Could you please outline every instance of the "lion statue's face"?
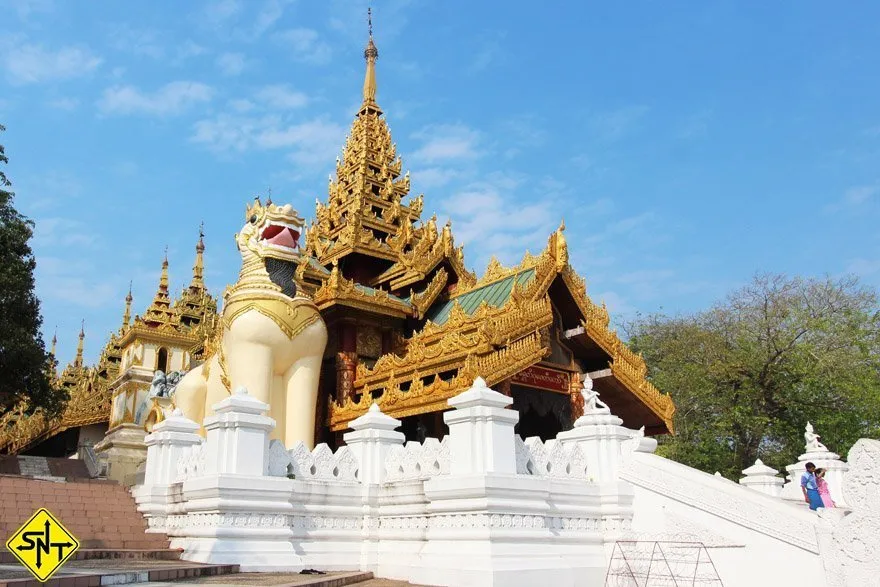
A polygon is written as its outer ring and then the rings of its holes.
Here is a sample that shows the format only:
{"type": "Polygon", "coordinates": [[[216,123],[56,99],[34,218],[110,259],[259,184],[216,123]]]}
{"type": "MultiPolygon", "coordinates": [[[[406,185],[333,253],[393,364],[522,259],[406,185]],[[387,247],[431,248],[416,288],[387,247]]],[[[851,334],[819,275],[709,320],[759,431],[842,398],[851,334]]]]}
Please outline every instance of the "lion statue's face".
{"type": "Polygon", "coordinates": [[[245,214],[246,222],[236,238],[239,249],[243,252],[247,250],[262,258],[273,258],[286,261],[298,261],[300,257],[300,245],[299,241],[305,221],[300,217],[292,206],[288,204],[280,206],[270,202],[263,206],[257,198],[252,206],[248,206],[245,214]]]}

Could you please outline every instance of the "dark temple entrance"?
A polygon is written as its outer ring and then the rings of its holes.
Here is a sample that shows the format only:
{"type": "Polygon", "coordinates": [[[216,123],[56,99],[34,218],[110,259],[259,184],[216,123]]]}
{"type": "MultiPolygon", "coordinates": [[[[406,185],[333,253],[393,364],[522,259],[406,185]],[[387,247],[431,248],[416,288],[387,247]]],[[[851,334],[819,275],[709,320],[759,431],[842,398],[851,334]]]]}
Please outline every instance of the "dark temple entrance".
{"type": "Polygon", "coordinates": [[[512,385],[511,392],[514,401],[511,407],[520,413],[520,419],[514,431],[524,439],[534,436],[538,436],[544,441],[554,438],[561,431],[572,429],[571,407],[569,394],[565,394],[512,385]]]}

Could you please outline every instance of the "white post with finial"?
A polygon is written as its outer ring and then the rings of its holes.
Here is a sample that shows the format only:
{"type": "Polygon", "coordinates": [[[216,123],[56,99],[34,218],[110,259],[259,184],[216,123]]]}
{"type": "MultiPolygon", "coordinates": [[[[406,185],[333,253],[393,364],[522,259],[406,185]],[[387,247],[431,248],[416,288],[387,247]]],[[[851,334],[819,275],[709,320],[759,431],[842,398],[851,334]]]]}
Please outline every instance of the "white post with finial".
{"type": "Polygon", "coordinates": [[[622,420],[612,414],[610,409],[599,397],[599,393],[593,389],[593,382],[589,376],[585,376],[581,393],[584,399],[584,414],[574,422],[574,429],[559,433],[556,438],[565,444],[576,443],[584,454],[587,461],[587,475],[595,482],[600,484],[617,482],[621,458],[621,446],[633,438],[633,431],[622,426],[622,420]]]}
{"type": "Polygon", "coordinates": [[[470,389],[450,399],[447,404],[456,409],[444,413],[444,420],[449,427],[450,445],[450,474],[461,475],[489,473],[516,474],[514,428],[519,420],[519,413],[513,410],[505,409],[514,402],[511,398],[489,388],[482,377],[477,377],[470,389]]]}
{"type": "Polygon", "coordinates": [[[401,425],[401,421],[382,413],[378,405],[374,402],[367,412],[349,424],[353,431],[343,434],[344,441],[351,449],[359,464],[359,480],[365,487],[371,484],[379,484],[384,481],[386,457],[393,446],[403,444],[405,438],[404,434],[395,430],[401,425]]]}
{"type": "Polygon", "coordinates": [[[233,394],[213,406],[214,414],[204,419],[204,427],[207,433],[206,458],[206,474],[229,474],[259,476],[266,474],[266,452],[268,448],[268,435],[275,426],[275,420],[265,415],[270,406],[249,395],[245,387],[239,387],[233,394]]]}
{"type": "Polygon", "coordinates": [[[187,419],[178,408],[166,419],[156,424],[144,440],[147,450],[146,464],[143,484],[134,489],[133,493],[138,505],[138,509],[145,517],[149,527],[147,532],[162,532],[166,531],[165,520],[172,498],[170,489],[177,479],[177,462],[193,447],[201,443],[202,439],[197,433],[199,426],[194,421],[187,419]]]}
{"type": "Polygon", "coordinates": [[[781,494],[784,481],[781,477],[777,476],[778,471],[765,465],[760,459],[756,459],[755,464],[742,471],[744,477],[739,480],[739,483],[756,491],[778,498],[781,494]]]}
{"type": "Polygon", "coordinates": [[[147,457],[144,478],[144,486],[166,486],[175,482],[177,473],[177,463],[187,447],[199,444],[202,439],[197,433],[199,425],[185,417],[180,409],[175,409],[171,415],[154,426],[150,434],[146,435],[144,442],[147,448],[147,457]]]}

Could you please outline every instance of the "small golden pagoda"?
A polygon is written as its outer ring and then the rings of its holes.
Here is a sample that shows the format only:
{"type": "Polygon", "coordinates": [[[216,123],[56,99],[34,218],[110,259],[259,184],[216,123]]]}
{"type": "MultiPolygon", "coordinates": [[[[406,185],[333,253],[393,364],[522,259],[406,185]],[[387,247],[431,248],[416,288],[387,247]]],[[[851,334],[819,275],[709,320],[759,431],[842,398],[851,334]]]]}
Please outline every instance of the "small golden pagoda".
{"type": "MultiPolygon", "coordinates": [[[[25,417],[27,405],[21,405],[0,418],[0,452],[13,453],[33,452],[47,456],[67,456],[85,445],[95,445],[100,448],[106,433],[123,425],[141,430],[137,419],[145,415],[144,404],[155,370],[185,370],[204,353],[205,341],[213,336],[218,305],[205,286],[203,278],[204,234],[200,231],[192,280],[177,299],[172,302],[169,291],[167,254],[163,262],[160,280],[155,297],[143,316],[131,317],[132,294],[129,288],[120,329],[111,334],[95,366],[85,366],[83,357],[85,334],[84,327],[80,331],[76,356],[60,373],[52,373],[53,386],[69,395],[67,405],[59,417],[48,419],[40,412],[25,417]]],[[[54,358],[57,340],[53,337],[51,353],[54,358]]]]}
{"type": "Polygon", "coordinates": [[[330,183],[326,203],[316,202],[315,218],[306,233],[306,250],[296,276],[321,310],[330,332],[322,377],[323,399],[315,432],[319,441],[337,442],[341,433],[375,401],[386,414],[403,419],[403,429],[409,438],[444,434],[442,416],[449,398],[467,389],[478,375],[514,399],[514,407],[522,413],[518,433],[548,438],[571,426],[582,410],[581,384],[587,373],[604,399],[628,426],[645,426],[647,434],[671,433],[674,404],[647,380],[644,360],[629,350],[610,329],[606,307],[594,304],[587,295],[585,281],[570,267],[563,225],[549,236],[546,247],[539,255],[526,254],[516,267],[505,268],[495,258],[479,279],[465,267],[463,249],[455,245],[451,223],[438,228],[436,215],[422,222],[424,195],[409,198],[410,182],[376,98],[376,62],[379,55],[371,33],[364,54],[366,61],[363,99],[330,183]]]}

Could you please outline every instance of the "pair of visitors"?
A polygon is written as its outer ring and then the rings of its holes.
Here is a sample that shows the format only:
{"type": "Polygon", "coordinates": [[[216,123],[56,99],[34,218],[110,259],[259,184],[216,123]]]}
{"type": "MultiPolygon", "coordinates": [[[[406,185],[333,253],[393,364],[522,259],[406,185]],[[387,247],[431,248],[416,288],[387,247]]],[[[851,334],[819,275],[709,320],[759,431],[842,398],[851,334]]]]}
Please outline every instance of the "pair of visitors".
{"type": "Polygon", "coordinates": [[[804,494],[805,502],[808,503],[811,510],[816,510],[819,508],[831,508],[836,506],[831,497],[828,485],[824,478],[826,471],[824,468],[816,468],[813,462],[806,463],[806,471],[801,478],[801,486],[804,494]]]}

